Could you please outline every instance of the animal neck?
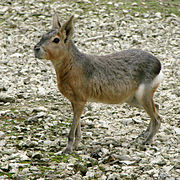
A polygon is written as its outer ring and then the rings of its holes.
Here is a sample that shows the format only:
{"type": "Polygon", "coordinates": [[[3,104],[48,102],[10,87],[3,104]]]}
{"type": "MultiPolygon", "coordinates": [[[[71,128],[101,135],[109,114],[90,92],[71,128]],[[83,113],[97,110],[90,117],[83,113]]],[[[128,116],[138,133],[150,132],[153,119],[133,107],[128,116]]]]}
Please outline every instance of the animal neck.
{"type": "Polygon", "coordinates": [[[76,64],[75,62],[77,58],[81,53],[78,49],[73,42],[74,41],[70,41],[69,44],[69,48],[67,49],[69,49],[65,55],[61,57],[57,60],[52,61],[52,63],[55,69],[57,77],[58,82],[61,82],[67,79],[68,79],[68,77],[71,71],[73,66],[76,64]]]}
{"type": "Polygon", "coordinates": [[[78,50],[78,49],[72,40],[71,39],[69,46],[69,53],[74,60],[76,61],[78,58],[78,57],[82,56],[83,53],[78,50]]]}

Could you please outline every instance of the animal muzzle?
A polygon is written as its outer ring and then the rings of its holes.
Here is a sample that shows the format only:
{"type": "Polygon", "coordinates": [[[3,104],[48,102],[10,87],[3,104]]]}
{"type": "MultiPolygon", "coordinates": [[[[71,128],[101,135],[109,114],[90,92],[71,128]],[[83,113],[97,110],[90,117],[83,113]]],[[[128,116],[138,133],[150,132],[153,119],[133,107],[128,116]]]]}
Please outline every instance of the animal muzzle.
{"type": "Polygon", "coordinates": [[[43,59],[45,55],[45,52],[42,47],[41,47],[37,45],[34,46],[34,51],[35,57],[39,59],[43,59]]]}

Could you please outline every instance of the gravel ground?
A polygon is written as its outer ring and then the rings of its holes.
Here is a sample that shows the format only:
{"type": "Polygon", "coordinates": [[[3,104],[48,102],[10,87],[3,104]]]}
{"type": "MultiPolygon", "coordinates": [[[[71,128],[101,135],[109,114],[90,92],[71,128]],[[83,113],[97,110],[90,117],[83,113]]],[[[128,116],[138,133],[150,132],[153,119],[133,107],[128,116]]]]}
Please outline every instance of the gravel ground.
{"type": "Polygon", "coordinates": [[[132,3],[131,8],[125,8],[125,4],[117,0],[111,1],[61,1],[37,0],[23,1],[17,0],[13,1],[3,0],[0,3],[0,55],[0,162],[0,179],[46,179],[85,180],[98,179],[102,180],[131,179],[167,179],[174,180],[179,179],[180,169],[180,65],[180,17],[172,13],[164,13],[156,11],[131,12],[138,4],[132,3]],[[144,111],[125,105],[111,105],[88,103],[82,116],[82,140],[79,150],[70,155],[61,155],[61,151],[66,144],[72,116],[71,104],[58,92],[55,73],[51,63],[47,61],[41,61],[34,58],[33,47],[39,40],[42,34],[50,29],[52,17],[55,9],[58,13],[63,23],[71,14],[75,14],[75,24],[74,41],[81,51],[96,54],[106,54],[130,48],[139,48],[152,53],[159,58],[163,66],[164,80],[154,96],[160,107],[160,113],[163,119],[162,125],[151,146],[141,146],[141,140],[135,138],[148,126],[149,118],[144,111]]]}

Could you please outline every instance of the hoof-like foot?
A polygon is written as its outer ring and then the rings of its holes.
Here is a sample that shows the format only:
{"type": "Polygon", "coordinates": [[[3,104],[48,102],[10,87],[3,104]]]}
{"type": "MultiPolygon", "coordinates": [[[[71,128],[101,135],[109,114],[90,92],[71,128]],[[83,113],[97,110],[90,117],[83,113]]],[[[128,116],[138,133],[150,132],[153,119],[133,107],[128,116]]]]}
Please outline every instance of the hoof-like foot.
{"type": "Polygon", "coordinates": [[[148,139],[148,138],[141,144],[146,145],[150,145],[154,142],[153,141],[152,139],[148,139]]]}
{"type": "Polygon", "coordinates": [[[71,154],[73,151],[73,149],[69,147],[67,147],[63,149],[62,154],[71,154]]]}

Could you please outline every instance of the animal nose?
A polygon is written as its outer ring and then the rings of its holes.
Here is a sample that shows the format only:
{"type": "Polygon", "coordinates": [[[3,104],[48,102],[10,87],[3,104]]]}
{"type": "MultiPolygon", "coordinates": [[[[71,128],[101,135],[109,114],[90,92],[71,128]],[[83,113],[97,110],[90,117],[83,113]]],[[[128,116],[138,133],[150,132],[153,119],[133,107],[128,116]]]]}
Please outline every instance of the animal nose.
{"type": "Polygon", "coordinates": [[[40,47],[36,45],[34,48],[35,51],[39,51],[40,49],[40,47]]]}

